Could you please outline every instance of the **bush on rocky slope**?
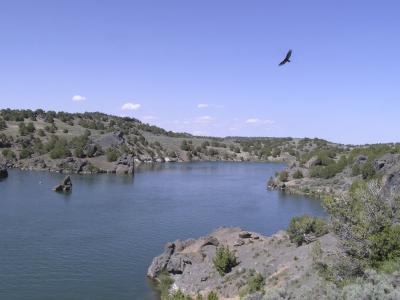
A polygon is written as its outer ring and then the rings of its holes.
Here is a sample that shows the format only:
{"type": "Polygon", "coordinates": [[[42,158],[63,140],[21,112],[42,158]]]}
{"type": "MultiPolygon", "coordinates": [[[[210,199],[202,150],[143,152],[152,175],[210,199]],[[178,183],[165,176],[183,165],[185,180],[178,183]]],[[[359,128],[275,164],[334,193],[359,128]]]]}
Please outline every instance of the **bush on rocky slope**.
{"type": "Polygon", "coordinates": [[[287,230],[291,241],[296,243],[300,246],[304,243],[308,243],[312,241],[317,237],[324,235],[328,232],[326,223],[322,219],[306,215],[299,217],[293,217],[290,222],[289,226],[287,230]]]}
{"type": "Polygon", "coordinates": [[[231,271],[231,269],[237,265],[237,261],[235,255],[233,251],[230,251],[228,247],[223,246],[219,248],[218,248],[216,252],[216,255],[213,261],[215,267],[221,276],[223,276],[231,271]]]}

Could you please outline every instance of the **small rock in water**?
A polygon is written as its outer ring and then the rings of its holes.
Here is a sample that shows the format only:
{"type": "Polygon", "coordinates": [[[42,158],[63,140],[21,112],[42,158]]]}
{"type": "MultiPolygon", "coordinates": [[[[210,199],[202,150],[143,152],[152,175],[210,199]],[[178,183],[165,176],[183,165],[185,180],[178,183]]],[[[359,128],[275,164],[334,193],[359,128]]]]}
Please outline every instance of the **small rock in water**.
{"type": "Polygon", "coordinates": [[[53,188],[53,191],[60,192],[68,192],[72,191],[72,182],[70,176],[66,176],[62,182],[62,183],[53,188]]]}
{"type": "Polygon", "coordinates": [[[0,179],[8,177],[8,172],[6,167],[4,166],[0,166],[0,179]]]}

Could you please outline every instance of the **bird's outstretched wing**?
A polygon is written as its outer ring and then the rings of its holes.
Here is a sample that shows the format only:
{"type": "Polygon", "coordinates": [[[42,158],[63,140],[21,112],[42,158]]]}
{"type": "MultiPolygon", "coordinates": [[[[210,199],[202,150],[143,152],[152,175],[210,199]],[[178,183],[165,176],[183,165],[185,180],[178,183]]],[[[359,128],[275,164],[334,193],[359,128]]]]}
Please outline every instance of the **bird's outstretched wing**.
{"type": "Polygon", "coordinates": [[[290,58],[292,54],[292,50],[290,49],[287,54],[285,58],[286,61],[287,59],[287,62],[290,58]]]}
{"type": "Polygon", "coordinates": [[[284,59],[284,60],[279,63],[279,66],[281,66],[285,64],[290,61],[290,58],[292,54],[292,50],[289,50],[284,59]]]}

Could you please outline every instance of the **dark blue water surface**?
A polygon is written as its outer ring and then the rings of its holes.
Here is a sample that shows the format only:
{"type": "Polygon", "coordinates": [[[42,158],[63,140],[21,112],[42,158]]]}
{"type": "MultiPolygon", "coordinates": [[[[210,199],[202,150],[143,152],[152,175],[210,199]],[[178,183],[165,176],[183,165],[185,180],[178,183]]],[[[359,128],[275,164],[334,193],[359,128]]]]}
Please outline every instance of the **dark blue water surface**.
{"type": "Polygon", "coordinates": [[[145,275],[152,258],[162,252],[164,243],[178,239],[195,238],[209,233],[219,226],[238,226],[265,234],[269,234],[286,227],[292,216],[304,214],[324,215],[319,201],[266,190],[266,180],[285,165],[269,163],[204,163],[163,164],[139,169],[134,177],[110,175],[72,176],[73,192],[68,195],[58,194],[51,190],[64,176],[60,174],[11,170],[7,179],[0,182],[0,299],[69,299],[155,299],[156,295],[145,275]]]}

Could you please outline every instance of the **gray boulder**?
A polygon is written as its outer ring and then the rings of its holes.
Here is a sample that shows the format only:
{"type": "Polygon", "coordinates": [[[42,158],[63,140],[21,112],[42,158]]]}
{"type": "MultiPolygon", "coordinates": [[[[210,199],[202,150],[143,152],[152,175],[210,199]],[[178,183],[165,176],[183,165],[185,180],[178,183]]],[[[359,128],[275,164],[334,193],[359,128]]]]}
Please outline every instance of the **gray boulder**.
{"type": "Polygon", "coordinates": [[[239,234],[239,238],[251,238],[252,234],[246,231],[241,232],[239,234]]]}
{"type": "Polygon", "coordinates": [[[117,165],[117,167],[115,171],[115,173],[119,175],[130,174],[134,174],[134,169],[133,165],[132,167],[124,165],[117,165]]]}
{"type": "Polygon", "coordinates": [[[319,159],[319,158],[315,156],[310,159],[310,160],[305,163],[305,167],[308,168],[312,168],[310,167],[321,165],[322,163],[321,159],[319,159]]]}
{"type": "Polygon", "coordinates": [[[124,154],[126,155],[122,155],[117,161],[117,165],[116,170],[115,169],[116,174],[134,174],[134,167],[135,163],[134,162],[135,160],[133,155],[131,154],[124,154]]]}
{"type": "Polygon", "coordinates": [[[202,243],[201,248],[206,246],[211,245],[217,247],[219,246],[219,242],[218,239],[212,236],[208,236],[204,238],[204,242],[202,243]]]}
{"type": "Polygon", "coordinates": [[[86,146],[84,150],[84,151],[87,157],[94,157],[98,156],[102,154],[102,150],[100,146],[96,144],[92,143],[87,145],[86,146]]]}

